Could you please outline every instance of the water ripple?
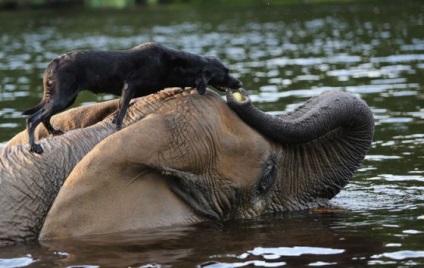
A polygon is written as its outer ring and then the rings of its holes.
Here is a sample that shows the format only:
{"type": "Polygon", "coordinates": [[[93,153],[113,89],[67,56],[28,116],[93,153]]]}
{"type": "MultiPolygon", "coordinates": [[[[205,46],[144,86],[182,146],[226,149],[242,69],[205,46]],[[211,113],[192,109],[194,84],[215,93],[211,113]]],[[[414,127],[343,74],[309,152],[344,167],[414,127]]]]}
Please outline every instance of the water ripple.
{"type": "MultiPolygon", "coordinates": [[[[345,253],[345,249],[338,249],[318,247],[295,246],[293,247],[257,247],[242,254],[238,255],[234,255],[230,254],[211,256],[211,258],[227,258],[246,259],[251,258],[254,256],[263,258],[265,260],[251,260],[243,262],[221,262],[215,261],[207,263],[201,265],[201,267],[211,267],[215,268],[222,267],[242,267],[251,265],[263,267],[277,267],[286,265],[288,263],[280,261],[276,262],[275,260],[280,260],[284,257],[292,257],[304,255],[333,255],[345,253]]],[[[325,265],[325,262],[314,262],[309,265],[314,266],[318,266],[325,265]]]]}
{"type": "Polygon", "coordinates": [[[13,258],[7,259],[1,259],[0,257],[0,267],[22,267],[30,265],[36,262],[37,260],[32,257],[31,255],[27,255],[26,257],[13,258]]]}
{"type": "Polygon", "coordinates": [[[342,249],[323,248],[317,247],[307,247],[296,246],[292,247],[285,247],[271,248],[257,247],[247,252],[251,254],[257,256],[264,256],[269,254],[279,256],[298,256],[306,254],[318,255],[322,255],[341,254],[346,250],[342,249]]]}
{"type": "Polygon", "coordinates": [[[397,260],[401,260],[413,258],[424,258],[424,251],[419,251],[405,250],[401,250],[403,251],[398,251],[380,254],[371,256],[371,258],[379,259],[381,258],[385,258],[397,260]]]}

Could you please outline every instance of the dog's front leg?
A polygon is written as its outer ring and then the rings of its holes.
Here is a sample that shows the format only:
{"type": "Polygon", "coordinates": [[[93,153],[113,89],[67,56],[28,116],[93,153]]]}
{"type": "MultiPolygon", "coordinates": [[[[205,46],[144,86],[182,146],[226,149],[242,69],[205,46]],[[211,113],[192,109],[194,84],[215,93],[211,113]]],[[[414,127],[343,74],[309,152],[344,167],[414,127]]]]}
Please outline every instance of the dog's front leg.
{"type": "Polygon", "coordinates": [[[120,130],[122,127],[122,123],[129,105],[130,101],[133,97],[135,92],[134,87],[134,86],[126,82],[123,85],[121,97],[119,103],[118,110],[113,121],[116,125],[117,130],[120,130]]]}

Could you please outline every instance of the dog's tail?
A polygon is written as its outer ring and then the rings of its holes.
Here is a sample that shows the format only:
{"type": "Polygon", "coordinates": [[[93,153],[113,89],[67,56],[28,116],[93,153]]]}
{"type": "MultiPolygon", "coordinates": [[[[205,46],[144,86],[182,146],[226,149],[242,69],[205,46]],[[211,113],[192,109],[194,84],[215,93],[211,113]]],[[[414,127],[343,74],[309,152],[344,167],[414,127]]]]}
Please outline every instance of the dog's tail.
{"type": "Polygon", "coordinates": [[[45,105],[45,101],[41,101],[38,105],[32,108],[26,110],[21,114],[24,115],[31,115],[35,113],[41,109],[45,105]]]}

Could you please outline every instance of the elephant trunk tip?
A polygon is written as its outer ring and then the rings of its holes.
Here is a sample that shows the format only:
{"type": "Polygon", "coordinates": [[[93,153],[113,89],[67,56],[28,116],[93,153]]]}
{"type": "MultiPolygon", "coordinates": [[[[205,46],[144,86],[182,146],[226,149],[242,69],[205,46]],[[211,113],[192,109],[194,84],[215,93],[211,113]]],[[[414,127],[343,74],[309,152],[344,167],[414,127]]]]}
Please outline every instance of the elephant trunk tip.
{"type": "Polygon", "coordinates": [[[227,102],[231,105],[229,106],[234,105],[238,106],[239,105],[252,103],[248,95],[246,90],[243,88],[239,88],[237,92],[233,93],[231,89],[227,90],[227,102]]]}

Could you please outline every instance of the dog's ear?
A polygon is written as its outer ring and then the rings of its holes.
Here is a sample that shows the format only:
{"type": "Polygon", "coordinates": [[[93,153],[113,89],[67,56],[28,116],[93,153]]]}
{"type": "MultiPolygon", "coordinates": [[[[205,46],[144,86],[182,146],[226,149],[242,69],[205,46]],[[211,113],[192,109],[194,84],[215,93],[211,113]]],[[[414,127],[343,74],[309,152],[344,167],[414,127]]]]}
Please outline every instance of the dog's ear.
{"type": "Polygon", "coordinates": [[[209,72],[201,71],[197,76],[195,82],[197,90],[200,95],[202,95],[205,93],[206,89],[208,83],[211,78],[211,76],[209,72]]]}

